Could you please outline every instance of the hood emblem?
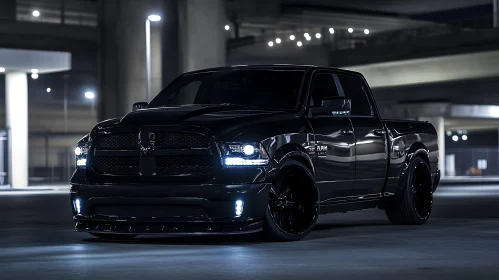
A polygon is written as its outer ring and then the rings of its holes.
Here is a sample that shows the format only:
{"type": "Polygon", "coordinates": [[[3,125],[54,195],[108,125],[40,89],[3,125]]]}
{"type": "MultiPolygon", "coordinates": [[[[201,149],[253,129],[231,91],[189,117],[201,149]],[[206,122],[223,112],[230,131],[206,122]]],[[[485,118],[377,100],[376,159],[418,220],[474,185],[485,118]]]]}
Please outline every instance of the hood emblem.
{"type": "Polygon", "coordinates": [[[140,132],[139,135],[138,139],[139,149],[140,155],[145,158],[150,157],[152,153],[155,149],[155,134],[151,132],[147,133],[148,132],[140,132]]]}

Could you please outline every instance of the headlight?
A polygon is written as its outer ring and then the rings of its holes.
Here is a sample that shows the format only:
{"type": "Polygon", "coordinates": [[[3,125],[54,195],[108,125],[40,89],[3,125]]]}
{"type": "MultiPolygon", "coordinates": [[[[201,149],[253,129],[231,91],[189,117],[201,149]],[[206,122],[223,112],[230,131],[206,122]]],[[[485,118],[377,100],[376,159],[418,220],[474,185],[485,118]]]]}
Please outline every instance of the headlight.
{"type": "Polygon", "coordinates": [[[268,154],[260,143],[219,143],[221,150],[224,166],[259,166],[268,165],[269,161],[268,154]]]}
{"type": "Polygon", "coordinates": [[[75,157],[76,165],[78,168],[82,168],[86,167],[87,157],[89,146],[87,142],[80,142],[75,149],[75,157]]]}

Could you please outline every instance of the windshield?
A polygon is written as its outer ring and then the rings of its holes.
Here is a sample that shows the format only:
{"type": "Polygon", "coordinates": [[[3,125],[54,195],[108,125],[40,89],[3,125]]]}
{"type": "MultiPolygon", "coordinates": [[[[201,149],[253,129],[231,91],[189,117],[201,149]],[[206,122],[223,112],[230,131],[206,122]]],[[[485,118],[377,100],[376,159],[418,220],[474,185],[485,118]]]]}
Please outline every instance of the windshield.
{"type": "Polygon", "coordinates": [[[303,70],[241,70],[230,69],[218,71],[197,73],[183,75],[158,94],[148,107],[158,107],[173,106],[197,104],[202,105],[227,105],[227,104],[261,108],[264,109],[281,109],[286,110],[294,108],[297,102],[299,90],[304,72],[303,70]]]}

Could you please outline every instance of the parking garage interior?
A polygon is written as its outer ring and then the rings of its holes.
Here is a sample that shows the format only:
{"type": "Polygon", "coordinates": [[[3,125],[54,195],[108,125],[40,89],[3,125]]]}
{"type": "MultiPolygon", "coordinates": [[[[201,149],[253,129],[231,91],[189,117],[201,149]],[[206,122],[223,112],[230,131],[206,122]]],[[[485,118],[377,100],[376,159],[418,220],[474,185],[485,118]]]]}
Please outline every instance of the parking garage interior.
{"type": "Polygon", "coordinates": [[[498,276],[497,205],[499,173],[499,63],[499,0],[403,0],[306,0],[1,0],[0,5],[0,207],[1,267],[7,278],[32,279],[37,272],[45,279],[138,277],[150,273],[151,279],[167,276],[166,268],[180,278],[304,278],[306,269],[317,277],[363,278],[374,275],[380,278],[406,277],[413,280],[428,277],[438,279],[494,279],[498,276]],[[260,64],[293,64],[335,67],[361,72],[370,84],[382,118],[431,121],[438,133],[439,156],[443,187],[437,191],[435,217],[426,228],[399,227],[394,230],[375,212],[329,215],[322,219],[311,237],[297,244],[261,244],[249,238],[203,238],[145,239],[130,243],[103,243],[72,231],[69,206],[64,199],[69,191],[68,183],[75,169],[74,154],[75,144],[99,121],[123,116],[131,111],[133,102],[150,100],[176,77],[185,72],[218,66],[260,64]],[[199,263],[198,271],[178,267],[199,263]],[[87,260],[88,256],[103,259],[105,264],[87,260]],[[310,256],[309,260],[298,260],[299,253],[310,256]],[[71,269],[84,269],[84,273],[73,275],[71,269]],[[387,263],[394,264],[394,271],[382,267],[387,263]]]}

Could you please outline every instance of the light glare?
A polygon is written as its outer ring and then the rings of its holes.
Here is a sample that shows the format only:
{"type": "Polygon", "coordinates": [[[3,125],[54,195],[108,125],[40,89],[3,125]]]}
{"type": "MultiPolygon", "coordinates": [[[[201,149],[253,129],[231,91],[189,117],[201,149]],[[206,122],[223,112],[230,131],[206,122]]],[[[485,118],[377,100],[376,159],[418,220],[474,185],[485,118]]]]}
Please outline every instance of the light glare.
{"type": "Polygon", "coordinates": [[[364,32],[367,36],[370,32],[369,29],[364,29],[364,32]]]}
{"type": "Polygon", "coordinates": [[[225,158],[225,165],[230,166],[235,166],[254,165],[252,166],[259,165],[267,165],[268,163],[268,159],[245,159],[238,157],[227,157],[229,158],[225,158]]]}
{"type": "Polygon", "coordinates": [[[321,33],[316,33],[315,36],[318,40],[319,39],[321,38],[321,33]]]}
{"type": "Polygon", "coordinates": [[[269,47],[273,47],[274,43],[271,41],[269,41],[268,44],[269,47]]]}
{"type": "Polygon", "coordinates": [[[253,155],[255,153],[255,149],[253,145],[245,145],[243,148],[243,153],[247,156],[253,155]]]}
{"type": "Polygon", "coordinates": [[[468,139],[467,135],[462,135],[462,140],[466,141],[468,139]]]}
{"type": "Polygon", "coordinates": [[[0,67],[0,73],[4,73],[6,70],[4,67],[0,67]]]}
{"type": "Polygon", "coordinates": [[[82,149],[80,147],[76,147],[75,150],[75,154],[76,156],[80,156],[82,153],[82,149]]]}
{"type": "Polygon", "coordinates": [[[86,165],[86,158],[82,158],[84,159],[78,159],[76,165],[79,167],[85,167],[86,165]]]}
{"type": "Polygon", "coordinates": [[[236,217],[238,217],[242,215],[243,211],[244,204],[242,200],[237,200],[235,203],[236,207],[235,205],[235,213],[236,217]]]}
{"type": "Polygon", "coordinates": [[[227,31],[231,30],[230,29],[230,26],[229,25],[225,25],[224,29],[227,31]]]}
{"type": "Polygon", "coordinates": [[[291,41],[294,41],[296,39],[295,35],[290,35],[290,37],[289,37],[291,41]]]}
{"type": "Polygon", "coordinates": [[[95,94],[94,93],[89,91],[90,92],[85,92],[85,98],[89,99],[93,99],[95,98],[95,94]]]}
{"type": "Polygon", "coordinates": [[[80,199],[75,199],[75,209],[78,214],[82,213],[81,212],[81,203],[80,199]]]}
{"type": "Polygon", "coordinates": [[[279,38],[278,38],[274,41],[278,44],[279,44],[283,41],[279,38]]]}
{"type": "Polygon", "coordinates": [[[348,32],[351,33],[353,33],[354,29],[353,31],[353,28],[348,28],[348,32]]]}
{"type": "Polygon", "coordinates": [[[52,92],[51,91],[51,88],[47,88],[46,91],[48,93],[52,92]]]}
{"type": "Polygon", "coordinates": [[[334,28],[329,28],[329,30],[330,34],[334,34],[335,32],[334,28]]]}
{"type": "Polygon", "coordinates": [[[40,76],[36,73],[32,73],[34,74],[31,74],[31,78],[34,79],[36,79],[40,76]]]}
{"type": "Polygon", "coordinates": [[[34,10],[32,13],[33,16],[35,17],[39,17],[40,16],[40,12],[38,10],[34,10]]]}
{"type": "Polygon", "coordinates": [[[458,141],[459,139],[460,138],[456,135],[452,136],[452,138],[453,141],[458,141]]]}
{"type": "Polygon", "coordinates": [[[39,70],[37,69],[31,69],[31,73],[36,74],[38,74],[39,70]]]}
{"type": "Polygon", "coordinates": [[[153,22],[156,22],[161,20],[161,16],[157,15],[149,15],[148,17],[148,21],[149,20],[153,22]]]}
{"type": "Polygon", "coordinates": [[[298,47],[302,47],[303,43],[300,41],[298,41],[297,44],[298,47]]]}
{"type": "Polygon", "coordinates": [[[310,37],[309,33],[304,33],[304,37],[307,38],[305,37],[310,37]]]}

